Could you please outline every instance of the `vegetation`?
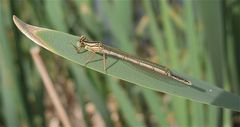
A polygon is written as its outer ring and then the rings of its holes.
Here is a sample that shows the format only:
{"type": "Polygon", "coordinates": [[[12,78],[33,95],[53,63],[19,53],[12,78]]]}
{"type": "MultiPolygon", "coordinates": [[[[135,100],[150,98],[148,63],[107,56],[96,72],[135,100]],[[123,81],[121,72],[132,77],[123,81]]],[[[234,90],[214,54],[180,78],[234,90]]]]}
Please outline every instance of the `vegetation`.
{"type": "MultiPolygon", "coordinates": [[[[176,0],[170,1],[149,1],[145,0],[139,1],[82,1],[78,0],[66,1],[32,1],[22,0],[21,2],[5,0],[0,3],[1,14],[0,18],[0,66],[1,75],[0,103],[1,109],[0,126],[73,126],[165,126],[237,126],[240,122],[238,113],[240,104],[239,93],[239,71],[237,66],[239,62],[238,53],[238,38],[239,1],[228,1],[180,1],[176,0]],[[89,53],[77,54],[72,45],[79,37],[67,34],[85,35],[92,40],[101,40],[106,44],[120,49],[130,54],[134,54],[159,64],[167,66],[193,83],[193,87],[187,87],[175,82],[171,82],[167,79],[157,79],[153,73],[145,71],[122,62],[121,60],[108,69],[107,74],[103,71],[102,61],[96,61],[84,67],[89,53]],[[36,46],[17,29],[12,21],[12,14],[17,16],[22,20],[40,27],[29,26],[15,18],[15,22],[21,31],[34,41],[48,50],[41,50],[40,54],[32,47],[36,46]],[[42,72],[44,68],[39,70],[39,65],[36,61],[36,57],[42,58],[43,63],[49,76],[43,77],[42,72]],[[46,84],[54,84],[52,91],[46,84]],[[40,28],[42,27],[58,30],[54,31],[40,28]],[[60,113],[64,106],[64,113],[60,113]],[[32,48],[32,57],[29,55],[32,48]],[[221,88],[230,92],[225,92],[221,88]],[[60,103],[60,108],[56,105],[60,103]],[[211,105],[223,107],[219,108],[211,105]],[[45,80],[51,80],[50,83],[45,80]]],[[[107,63],[113,63],[116,59],[108,57],[107,63]]],[[[100,55],[95,59],[102,59],[100,55]]]]}

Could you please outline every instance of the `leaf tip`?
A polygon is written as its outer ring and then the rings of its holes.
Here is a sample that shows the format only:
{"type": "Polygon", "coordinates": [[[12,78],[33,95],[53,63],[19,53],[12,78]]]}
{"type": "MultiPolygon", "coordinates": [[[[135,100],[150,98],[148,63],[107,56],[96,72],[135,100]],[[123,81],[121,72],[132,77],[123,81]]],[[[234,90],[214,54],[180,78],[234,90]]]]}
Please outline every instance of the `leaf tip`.
{"type": "Polygon", "coordinates": [[[36,27],[31,25],[27,24],[18,18],[17,16],[13,15],[13,20],[18,29],[29,38],[36,43],[41,46],[47,49],[48,49],[44,42],[36,35],[36,32],[39,31],[43,30],[43,28],[36,27]]]}
{"type": "Polygon", "coordinates": [[[17,17],[14,15],[13,16],[13,20],[15,24],[18,28],[19,29],[22,31],[23,28],[26,27],[26,24],[17,17]]]}

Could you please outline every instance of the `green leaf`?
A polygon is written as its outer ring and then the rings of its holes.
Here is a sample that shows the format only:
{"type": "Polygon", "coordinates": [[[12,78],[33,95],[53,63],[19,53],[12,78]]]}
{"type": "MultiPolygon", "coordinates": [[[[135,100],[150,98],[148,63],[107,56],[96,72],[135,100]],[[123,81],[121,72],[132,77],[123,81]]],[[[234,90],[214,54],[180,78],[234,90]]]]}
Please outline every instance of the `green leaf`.
{"type": "Polygon", "coordinates": [[[180,83],[154,74],[154,72],[150,72],[146,73],[146,71],[139,69],[133,67],[135,66],[125,64],[124,61],[113,58],[108,57],[107,61],[108,68],[107,72],[104,71],[102,61],[102,56],[97,54],[96,53],[95,61],[85,65],[87,59],[91,53],[89,52],[84,52],[77,54],[71,43],[76,43],[79,38],[78,36],[74,36],[69,34],[48,29],[37,27],[30,25],[26,24],[14,16],[13,18],[15,23],[20,30],[28,37],[36,43],[48,50],[65,58],[86,67],[107,75],[108,75],[124,80],[137,85],[157,91],[163,92],[178,96],[184,97],[191,100],[226,108],[234,110],[240,111],[240,100],[239,96],[233,94],[225,91],[224,90],[214,86],[207,83],[179,73],[172,71],[185,79],[192,81],[192,86],[188,86],[180,84],[180,83]]]}

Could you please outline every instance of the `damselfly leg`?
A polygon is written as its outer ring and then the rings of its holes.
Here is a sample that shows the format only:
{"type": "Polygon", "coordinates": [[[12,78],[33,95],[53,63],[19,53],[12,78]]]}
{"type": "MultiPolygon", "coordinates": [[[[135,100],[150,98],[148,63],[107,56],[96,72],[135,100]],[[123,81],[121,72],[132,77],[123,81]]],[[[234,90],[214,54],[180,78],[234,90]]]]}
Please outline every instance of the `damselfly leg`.
{"type": "Polygon", "coordinates": [[[96,55],[94,52],[91,52],[89,56],[87,58],[85,63],[86,67],[88,63],[92,62],[96,55]]]}

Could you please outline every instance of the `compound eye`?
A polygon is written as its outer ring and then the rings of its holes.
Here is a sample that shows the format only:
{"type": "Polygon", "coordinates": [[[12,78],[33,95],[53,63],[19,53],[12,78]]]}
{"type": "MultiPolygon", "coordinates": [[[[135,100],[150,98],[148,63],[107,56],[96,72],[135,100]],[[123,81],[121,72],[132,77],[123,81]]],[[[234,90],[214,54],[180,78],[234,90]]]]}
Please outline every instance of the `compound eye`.
{"type": "Polygon", "coordinates": [[[79,42],[77,42],[77,47],[82,47],[82,44],[79,42]]]}

